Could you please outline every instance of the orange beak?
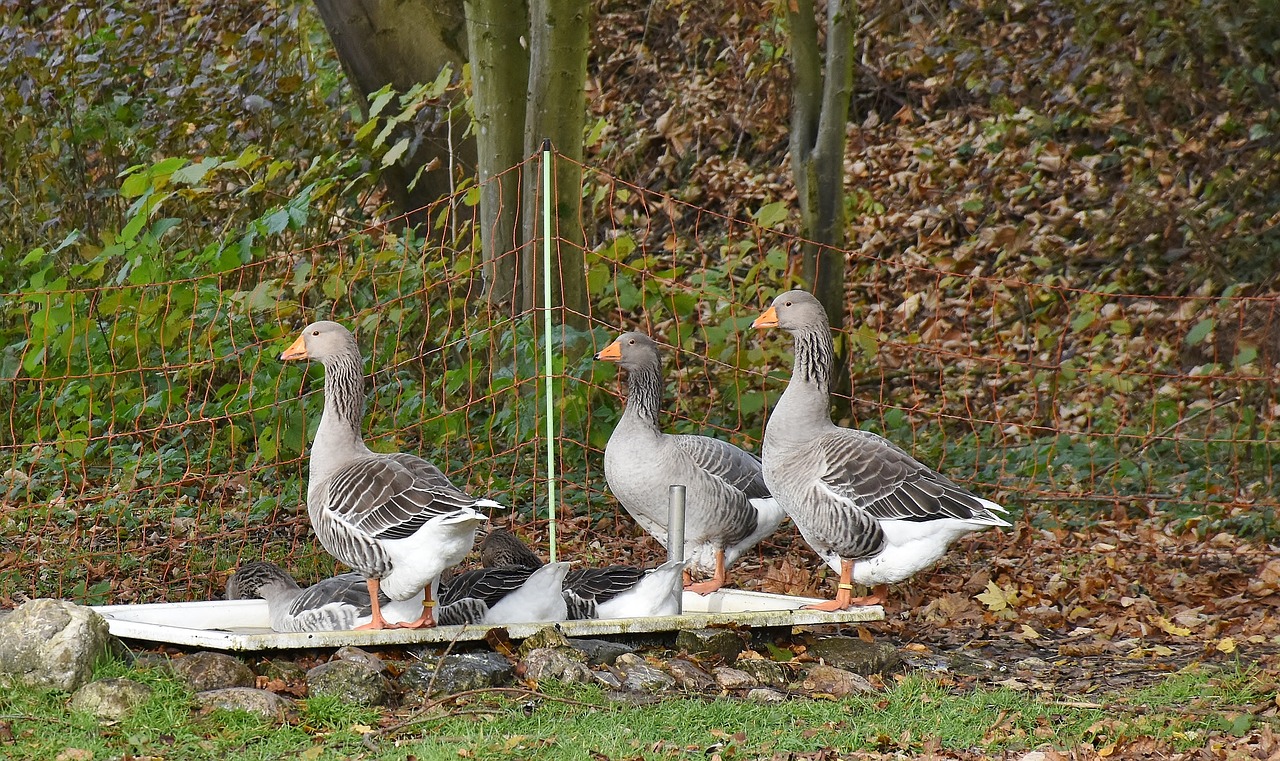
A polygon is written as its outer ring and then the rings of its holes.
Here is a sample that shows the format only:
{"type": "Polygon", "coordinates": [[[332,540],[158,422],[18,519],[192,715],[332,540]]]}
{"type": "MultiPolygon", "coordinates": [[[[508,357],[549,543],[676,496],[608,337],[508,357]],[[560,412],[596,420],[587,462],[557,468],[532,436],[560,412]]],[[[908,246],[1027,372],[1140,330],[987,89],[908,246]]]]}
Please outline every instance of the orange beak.
{"type": "Polygon", "coordinates": [[[763,313],[753,321],[751,327],[759,329],[778,327],[778,320],[776,310],[771,306],[763,313]]]}
{"type": "Polygon", "coordinates": [[[281,360],[297,360],[309,358],[305,345],[304,336],[300,335],[281,355],[281,360]]]}
{"type": "Polygon", "coordinates": [[[616,340],[596,354],[594,358],[597,360],[608,361],[619,361],[622,357],[618,341],[616,340]]]}

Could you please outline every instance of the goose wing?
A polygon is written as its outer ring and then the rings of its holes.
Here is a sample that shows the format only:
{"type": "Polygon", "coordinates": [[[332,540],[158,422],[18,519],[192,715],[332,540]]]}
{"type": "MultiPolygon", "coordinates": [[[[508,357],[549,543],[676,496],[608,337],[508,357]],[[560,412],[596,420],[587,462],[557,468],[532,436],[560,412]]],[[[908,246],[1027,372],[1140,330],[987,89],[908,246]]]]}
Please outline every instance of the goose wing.
{"type": "MultiPolygon", "coordinates": [[[[366,579],[358,573],[344,573],[321,581],[303,590],[290,606],[289,615],[297,617],[307,611],[321,608],[334,603],[352,607],[362,616],[371,614],[370,598],[366,579]]],[[[380,594],[380,600],[384,605],[390,603],[390,598],[380,594]]]]}
{"type": "Polygon", "coordinates": [[[1004,511],[998,505],[971,494],[930,468],[920,463],[894,444],[872,433],[856,430],[845,429],[822,437],[814,450],[822,460],[819,479],[820,487],[835,498],[877,520],[898,520],[920,522],[950,518],[978,522],[1002,521],[993,515],[992,510],[1004,511]]]}
{"type": "Polygon", "coordinates": [[[324,508],[331,518],[353,532],[377,540],[401,539],[411,536],[431,519],[465,511],[479,504],[494,504],[487,500],[479,500],[452,486],[444,476],[423,460],[412,455],[402,454],[359,458],[335,473],[329,480],[324,508]]]}
{"type": "Polygon", "coordinates": [[[604,602],[623,592],[630,590],[645,576],[645,572],[638,568],[622,565],[575,569],[567,574],[564,583],[564,588],[580,598],[597,602],[604,602]]]}
{"type": "Polygon", "coordinates": [[[450,605],[463,599],[472,598],[482,600],[489,606],[493,606],[504,597],[522,586],[538,568],[516,567],[502,567],[466,571],[441,584],[436,594],[441,605],[450,605]]]}
{"type": "Polygon", "coordinates": [[[749,499],[770,497],[770,492],[763,478],[761,460],[730,443],[710,437],[693,435],[680,435],[671,437],[677,448],[690,458],[699,469],[745,495],[749,499]]]}

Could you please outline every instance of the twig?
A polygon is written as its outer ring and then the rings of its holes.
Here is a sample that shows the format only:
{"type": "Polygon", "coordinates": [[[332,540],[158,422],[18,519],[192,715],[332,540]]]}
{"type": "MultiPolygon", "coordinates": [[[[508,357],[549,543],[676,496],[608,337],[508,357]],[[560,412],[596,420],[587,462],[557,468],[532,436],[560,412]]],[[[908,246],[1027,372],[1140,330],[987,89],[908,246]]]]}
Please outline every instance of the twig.
{"type": "Polygon", "coordinates": [[[64,726],[75,727],[81,726],[70,721],[46,716],[37,716],[22,714],[4,714],[0,716],[0,721],[11,721],[15,720],[22,721],[29,721],[45,723],[50,722],[56,723],[64,726]]]}
{"type": "MultiPolygon", "coordinates": [[[[487,694],[500,694],[541,699],[568,705],[597,709],[611,710],[610,706],[552,696],[533,689],[517,687],[492,687],[468,690],[443,696],[429,702],[417,710],[406,720],[373,732],[366,733],[362,738],[362,742],[371,752],[376,752],[376,739],[385,735],[391,735],[411,726],[447,717],[425,717],[424,714],[447,703],[468,697],[487,694]]],[[[455,714],[451,714],[447,718],[452,718],[455,714]]]]}
{"type": "Polygon", "coordinates": [[[1149,437],[1134,451],[1125,457],[1116,459],[1093,478],[1101,479],[1120,464],[1122,460],[1135,458],[1143,452],[1158,440],[1162,439],[1179,428],[1184,424],[1202,415],[1213,412],[1222,407],[1235,403],[1240,400],[1240,396],[1232,396],[1205,408],[1203,407],[1184,417],[1164,429],[1149,437]]]}

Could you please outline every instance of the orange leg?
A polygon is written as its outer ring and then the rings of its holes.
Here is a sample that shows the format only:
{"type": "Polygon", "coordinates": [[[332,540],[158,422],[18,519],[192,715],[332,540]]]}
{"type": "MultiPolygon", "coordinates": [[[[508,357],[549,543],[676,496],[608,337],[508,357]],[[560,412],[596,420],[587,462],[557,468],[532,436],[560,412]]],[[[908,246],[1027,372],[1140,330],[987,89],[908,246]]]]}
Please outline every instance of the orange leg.
{"type": "Polygon", "coordinates": [[[697,594],[706,595],[723,587],[727,579],[724,550],[718,548],[715,555],[716,561],[714,574],[710,580],[694,584],[690,583],[690,579],[686,576],[685,588],[697,594]]]}
{"type": "Polygon", "coordinates": [[[886,598],[888,590],[887,585],[881,584],[874,587],[871,595],[857,598],[852,597],[852,583],[853,561],[842,558],[840,578],[837,588],[837,593],[834,600],[808,606],[804,608],[830,612],[839,610],[843,610],[853,606],[862,606],[882,604],[886,598]]]}
{"type": "Polygon", "coordinates": [[[432,628],[437,625],[434,616],[434,610],[436,603],[432,596],[432,591],[429,583],[428,586],[424,589],[423,612],[420,618],[411,622],[403,622],[393,625],[396,628],[407,628],[411,629],[428,628],[432,628]]]}
{"type": "Polygon", "coordinates": [[[379,630],[387,628],[390,626],[382,615],[380,607],[379,596],[380,581],[376,578],[371,578],[367,580],[368,588],[371,600],[372,618],[370,622],[357,627],[356,630],[379,630]]]}

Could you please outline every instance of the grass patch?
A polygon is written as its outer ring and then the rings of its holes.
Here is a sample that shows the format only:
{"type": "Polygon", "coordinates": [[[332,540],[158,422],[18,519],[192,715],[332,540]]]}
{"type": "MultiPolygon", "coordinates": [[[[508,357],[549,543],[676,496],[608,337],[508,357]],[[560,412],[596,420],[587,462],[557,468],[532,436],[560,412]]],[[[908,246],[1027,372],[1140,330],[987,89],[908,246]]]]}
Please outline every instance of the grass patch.
{"type": "MultiPolygon", "coordinates": [[[[478,694],[440,714],[378,739],[376,752],[362,744],[362,734],[377,726],[383,713],[322,696],[300,701],[293,721],[283,724],[241,712],[197,710],[192,694],[162,669],[135,669],[108,662],[98,675],[131,678],[151,686],[154,693],[131,717],[114,724],[101,724],[90,716],[69,711],[66,693],[19,687],[0,693],[0,715],[14,737],[2,749],[10,759],[53,759],[72,748],[85,752],[79,758],[157,757],[202,760],[295,758],[450,759],[674,758],[719,753],[722,758],[756,758],[781,753],[807,754],[829,749],[911,754],[932,747],[985,754],[1039,748],[1103,748],[1143,738],[1173,752],[1203,746],[1211,736],[1246,735],[1256,719],[1241,707],[1262,700],[1269,689],[1257,672],[1188,668],[1151,687],[1107,696],[1096,703],[1065,700],[1002,688],[957,692],[927,676],[907,675],[880,694],[837,701],[796,698],[770,705],[735,699],[681,697],[643,706],[609,702],[600,688],[545,683],[546,695],[595,704],[594,710],[549,700],[478,694]]],[[[386,717],[392,721],[409,716],[407,708],[386,717]]]]}

